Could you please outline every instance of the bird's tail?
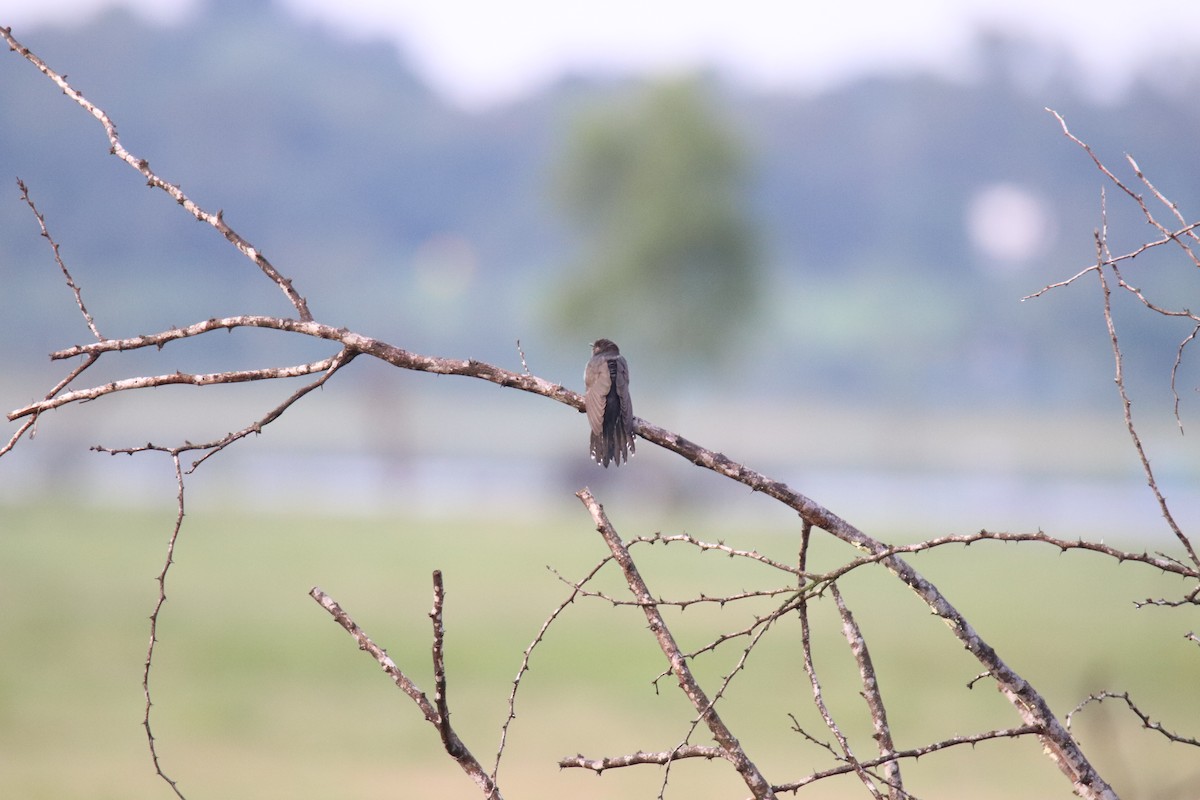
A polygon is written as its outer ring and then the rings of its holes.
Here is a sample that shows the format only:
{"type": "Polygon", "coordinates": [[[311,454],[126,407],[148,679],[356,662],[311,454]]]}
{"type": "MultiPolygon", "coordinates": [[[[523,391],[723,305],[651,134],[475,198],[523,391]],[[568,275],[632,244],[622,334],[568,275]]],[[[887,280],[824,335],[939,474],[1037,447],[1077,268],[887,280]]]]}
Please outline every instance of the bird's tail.
{"type": "Polygon", "coordinates": [[[626,427],[623,420],[618,418],[609,425],[599,434],[592,434],[590,443],[592,458],[606,468],[611,462],[618,466],[622,463],[627,463],[631,455],[635,453],[634,437],[626,427]]]}

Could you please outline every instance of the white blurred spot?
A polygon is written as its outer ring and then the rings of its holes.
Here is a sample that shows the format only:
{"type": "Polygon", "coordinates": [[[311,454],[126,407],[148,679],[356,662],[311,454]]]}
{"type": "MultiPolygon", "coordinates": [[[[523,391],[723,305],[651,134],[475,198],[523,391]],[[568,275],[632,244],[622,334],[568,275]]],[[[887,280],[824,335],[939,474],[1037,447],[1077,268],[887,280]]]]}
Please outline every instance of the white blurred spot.
{"type": "Polygon", "coordinates": [[[969,201],[965,220],[969,239],[975,250],[985,257],[991,266],[1001,269],[1021,268],[1045,251],[1049,245],[1053,234],[1053,221],[1050,209],[1042,198],[1024,187],[1011,183],[995,183],[980,189],[969,201]]]}

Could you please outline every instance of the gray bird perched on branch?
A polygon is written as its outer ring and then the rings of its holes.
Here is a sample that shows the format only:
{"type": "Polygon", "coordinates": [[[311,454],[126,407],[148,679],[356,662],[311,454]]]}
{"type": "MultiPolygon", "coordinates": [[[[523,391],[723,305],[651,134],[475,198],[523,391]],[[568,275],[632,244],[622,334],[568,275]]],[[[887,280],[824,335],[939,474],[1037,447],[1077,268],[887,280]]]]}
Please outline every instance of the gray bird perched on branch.
{"type": "Polygon", "coordinates": [[[592,356],[587,365],[584,375],[585,387],[584,403],[591,429],[590,446],[591,457],[605,468],[613,461],[617,467],[635,452],[633,433],[633,414],[629,391],[629,369],[625,358],[621,356],[618,346],[609,339],[599,339],[592,344],[592,356]]]}

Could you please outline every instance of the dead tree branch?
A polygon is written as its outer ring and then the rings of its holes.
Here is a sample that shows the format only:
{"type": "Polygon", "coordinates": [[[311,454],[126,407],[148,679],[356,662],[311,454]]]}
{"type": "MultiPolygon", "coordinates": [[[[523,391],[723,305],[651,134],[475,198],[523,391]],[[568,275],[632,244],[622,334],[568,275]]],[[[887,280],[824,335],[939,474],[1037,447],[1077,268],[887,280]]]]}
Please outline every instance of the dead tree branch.
{"type": "Polygon", "coordinates": [[[682,690],[691,702],[699,717],[709,728],[721,751],[722,756],[729,761],[743,779],[755,798],[763,799],[776,797],[770,785],[744,751],[737,739],[725,724],[709,699],[692,674],[686,658],[678,646],[627,548],[609,521],[603,509],[589,490],[583,489],[577,494],[593,518],[597,529],[620,567],[633,595],[641,604],[651,630],[668,660],[682,690]]]}
{"type": "Polygon", "coordinates": [[[1117,699],[1122,700],[1130,711],[1140,719],[1143,728],[1157,732],[1170,741],[1193,746],[1200,747],[1200,739],[1179,735],[1167,729],[1160,723],[1152,720],[1150,716],[1136,705],[1130,697],[1128,692],[1119,692],[1102,691],[1088,696],[1066,715],[1065,724],[1070,729],[1074,716],[1091,703],[1101,703],[1107,699],[1117,699]]]}
{"type": "MultiPolygon", "coordinates": [[[[825,725],[837,741],[840,752],[830,749],[840,759],[850,765],[868,793],[878,800],[882,800],[882,794],[867,771],[856,757],[847,738],[834,718],[825,701],[822,686],[816,671],[812,647],[807,594],[802,594],[799,600],[797,609],[799,616],[801,631],[801,647],[803,668],[810,684],[813,702],[825,725]]],[[[811,528],[806,526],[801,542],[800,565],[802,570],[806,563],[811,528]]]]}
{"type": "Polygon", "coordinates": [[[853,764],[849,763],[825,770],[815,772],[801,780],[774,787],[777,793],[796,792],[808,785],[828,778],[845,775],[861,769],[872,769],[900,759],[914,759],[955,746],[968,744],[973,746],[981,742],[1001,738],[1012,738],[1040,734],[1040,730],[1033,726],[1022,726],[1014,728],[995,730],[983,733],[965,736],[957,736],[922,747],[896,751],[888,757],[882,757],[853,764]]]}
{"type": "Polygon", "coordinates": [[[305,300],[294,289],[291,281],[278,272],[265,256],[224,222],[222,210],[212,213],[204,210],[190,199],[179,186],[165,181],[152,171],[147,160],[133,155],[121,143],[116,126],[107,114],[70,85],[65,78],[51,69],[37,56],[13,37],[10,28],[0,27],[0,33],[13,51],[17,52],[51,80],[70,98],[102,124],[110,146],[110,152],[140,173],[147,180],[147,185],[164,191],[193,217],[212,226],[240,252],[258,266],[261,271],[281,289],[302,320],[311,320],[312,316],[305,300]]]}
{"type": "Polygon", "coordinates": [[[709,760],[724,757],[724,752],[718,747],[695,745],[681,745],[673,750],[658,752],[638,752],[626,755],[593,759],[586,758],[583,754],[563,758],[558,762],[559,768],[578,768],[589,769],[599,774],[608,769],[619,768],[638,765],[647,765],[665,766],[675,761],[690,758],[703,758],[709,760]]]}
{"type": "Polygon", "coordinates": [[[340,605],[318,587],[313,587],[309,593],[356,641],[360,649],[370,654],[394,683],[412,699],[424,716],[438,731],[448,755],[453,758],[481,790],[487,800],[503,800],[499,788],[461,740],[450,725],[448,704],[445,693],[445,672],[442,654],[444,631],[442,620],[442,606],[444,602],[441,573],[434,572],[434,604],[430,616],[434,625],[433,648],[436,692],[435,703],[431,703],[426,695],[356,623],[340,605]]]}
{"type": "Polygon", "coordinates": [[[168,784],[174,793],[183,800],[184,796],[175,781],[163,771],[157,750],[156,741],[151,728],[151,709],[153,704],[151,699],[150,682],[154,655],[157,642],[157,632],[161,612],[166,600],[166,584],[167,574],[174,562],[174,551],[182,527],[184,516],[184,481],[178,453],[173,453],[172,459],[175,472],[177,488],[177,513],[174,526],[167,545],[167,553],[163,566],[156,579],[158,594],[154,608],[150,616],[150,636],[143,667],[142,684],[145,699],[143,723],[153,764],[157,775],[168,784]]]}
{"type": "MultiPolygon", "coordinates": [[[[830,590],[841,616],[844,635],[858,666],[863,689],[862,695],[869,709],[880,758],[894,758],[895,748],[875,670],[864,635],[838,589],[836,583],[831,583],[830,590]]],[[[889,797],[893,800],[900,800],[905,794],[899,764],[894,759],[883,763],[885,780],[889,788],[889,797]]]]}
{"type": "Polygon", "coordinates": [[[81,289],[76,283],[62,258],[59,245],[49,232],[45,219],[30,196],[28,188],[21,179],[17,177],[17,184],[22,198],[34,215],[40,227],[42,237],[46,239],[51,249],[54,259],[64,276],[67,284],[73,293],[78,308],[83,316],[88,327],[97,340],[104,340],[91,315],[88,311],[82,297],[81,289]]]}

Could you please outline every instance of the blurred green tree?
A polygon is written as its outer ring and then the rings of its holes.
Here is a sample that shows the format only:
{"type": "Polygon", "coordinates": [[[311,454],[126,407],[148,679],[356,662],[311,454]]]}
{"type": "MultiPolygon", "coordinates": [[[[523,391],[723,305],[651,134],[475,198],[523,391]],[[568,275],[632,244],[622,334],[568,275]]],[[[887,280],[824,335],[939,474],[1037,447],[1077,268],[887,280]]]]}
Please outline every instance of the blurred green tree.
{"type": "Polygon", "coordinates": [[[741,140],[712,107],[706,84],[697,77],[643,86],[637,92],[589,108],[577,120],[558,166],[556,190],[567,214],[582,236],[582,256],[567,273],[554,298],[557,323],[568,332],[632,342],[652,343],[660,356],[715,361],[732,350],[759,302],[758,231],[745,211],[746,155],[741,140]]]}

